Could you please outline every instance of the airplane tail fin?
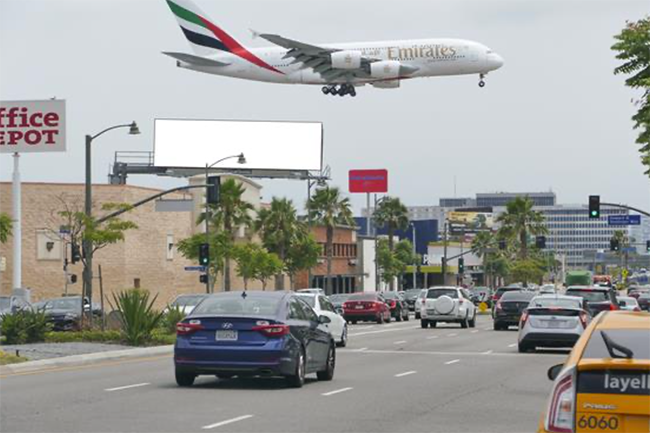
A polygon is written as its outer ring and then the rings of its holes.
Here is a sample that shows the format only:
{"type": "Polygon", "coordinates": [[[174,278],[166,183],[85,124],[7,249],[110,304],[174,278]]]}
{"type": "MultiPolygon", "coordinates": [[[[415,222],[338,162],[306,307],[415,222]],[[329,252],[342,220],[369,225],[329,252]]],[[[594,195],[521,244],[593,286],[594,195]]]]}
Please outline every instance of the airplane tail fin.
{"type": "Polygon", "coordinates": [[[236,54],[245,49],[233,38],[211,21],[203,11],[191,0],[165,0],[178,22],[186,38],[189,42],[194,52],[199,55],[215,54],[215,50],[228,52],[236,54]]]}

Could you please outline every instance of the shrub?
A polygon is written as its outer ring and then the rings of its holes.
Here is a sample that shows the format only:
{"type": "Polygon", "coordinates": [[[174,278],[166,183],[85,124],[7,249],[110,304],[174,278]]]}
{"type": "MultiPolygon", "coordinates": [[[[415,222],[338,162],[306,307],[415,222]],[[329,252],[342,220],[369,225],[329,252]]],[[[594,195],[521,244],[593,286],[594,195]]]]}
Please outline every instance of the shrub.
{"type": "Polygon", "coordinates": [[[48,332],[45,336],[45,342],[54,343],[83,342],[95,342],[116,343],[120,343],[123,337],[121,331],[110,330],[106,331],[94,330],[87,330],[79,332],[48,332]]]}
{"type": "Polygon", "coordinates": [[[5,365],[23,362],[28,361],[28,359],[24,357],[10,354],[0,351],[0,365],[5,365]]]}
{"type": "Polygon", "coordinates": [[[122,325],[122,332],[127,343],[131,345],[142,345],[151,339],[152,333],[159,324],[164,314],[153,309],[157,295],[149,302],[150,295],[148,291],[139,289],[132,289],[123,291],[118,294],[113,294],[113,299],[116,304],[111,306],[120,312],[120,318],[122,325]]]}
{"type": "Polygon", "coordinates": [[[161,330],[157,330],[153,332],[150,342],[153,345],[170,345],[175,344],[176,340],[175,330],[173,334],[162,332],[161,330]]]}
{"type": "Polygon", "coordinates": [[[162,330],[167,334],[176,334],[176,327],[177,323],[183,320],[186,315],[183,311],[182,307],[177,305],[173,306],[168,305],[162,320],[160,328],[162,330]]]}
{"type": "Polygon", "coordinates": [[[0,327],[0,332],[4,337],[4,344],[21,344],[39,342],[44,341],[45,333],[50,330],[51,326],[47,321],[47,317],[43,311],[35,311],[24,310],[9,314],[4,315],[0,327]]]}

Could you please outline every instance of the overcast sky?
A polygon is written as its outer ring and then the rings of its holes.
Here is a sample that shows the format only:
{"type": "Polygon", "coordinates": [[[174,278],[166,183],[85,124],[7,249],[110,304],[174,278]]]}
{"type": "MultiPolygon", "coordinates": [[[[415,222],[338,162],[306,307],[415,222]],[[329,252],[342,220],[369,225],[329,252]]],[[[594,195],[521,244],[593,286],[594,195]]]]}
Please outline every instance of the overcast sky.
{"type": "MultiPolygon", "coordinates": [[[[630,118],[636,109],[630,100],[639,95],[624,86],[624,77],[612,75],[618,63],[609,47],[627,20],[636,20],[650,13],[649,1],[531,0],[510,1],[250,0],[195,0],[213,20],[247,47],[268,45],[264,40],[251,40],[249,28],[278,34],[310,43],[449,37],[471,39],[489,46],[505,59],[505,67],[488,75],[486,88],[479,89],[477,76],[445,77],[411,80],[398,89],[361,88],[356,98],[323,96],[319,87],[259,83],[209,75],[176,68],[175,62],[160,51],[191,51],[164,0],[0,0],[0,100],[61,98],[67,101],[67,153],[27,155],[20,159],[23,182],[84,182],[84,137],[115,124],[137,120],[143,134],[133,137],[120,130],[104,135],[94,143],[93,181],[106,182],[109,166],[116,150],[152,150],[154,117],[323,121],[325,130],[324,159],[331,169],[333,183],[346,191],[349,169],[384,168],[389,170],[390,194],[399,196],[408,205],[436,205],[439,197],[468,196],[481,192],[512,191],[556,191],[559,203],[586,203],[588,194],[600,194],[603,201],[621,202],[650,209],[650,187],[641,165],[630,118]]],[[[306,197],[306,183],[293,181],[264,181],[263,199],[286,195],[302,206],[306,197]]],[[[131,176],[128,183],[163,188],[179,185],[179,180],[149,176],[131,176]]],[[[0,181],[11,180],[12,158],[5,154],[0,155],[0,181]]],[[[364,195],[351,195],[356,213],[365,203],[364,195]]]]}

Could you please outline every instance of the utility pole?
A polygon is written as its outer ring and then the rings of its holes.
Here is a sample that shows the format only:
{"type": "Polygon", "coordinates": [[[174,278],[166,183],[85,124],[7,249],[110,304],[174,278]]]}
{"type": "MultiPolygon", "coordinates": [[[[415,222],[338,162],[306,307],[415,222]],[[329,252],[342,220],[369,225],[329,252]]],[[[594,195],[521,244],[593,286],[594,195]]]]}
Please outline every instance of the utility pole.
{"type": "Polygon", "coordinates": [[[443,234],[443,242],[444,250],[443,248],[442,270],[442,285],[446,284],[447,259],[447,234],[448,224],[446,218],[445,220],[443,234]]]}
{"type": "Polygon", "coordinates": [[[410,224],[412,225],[413,235],[413,256],[414,260],[413,271],[413,289],[417,288],[417,265],[416,250],[417,252],[416,245],[416,229],[414,221],[410,224]]]}

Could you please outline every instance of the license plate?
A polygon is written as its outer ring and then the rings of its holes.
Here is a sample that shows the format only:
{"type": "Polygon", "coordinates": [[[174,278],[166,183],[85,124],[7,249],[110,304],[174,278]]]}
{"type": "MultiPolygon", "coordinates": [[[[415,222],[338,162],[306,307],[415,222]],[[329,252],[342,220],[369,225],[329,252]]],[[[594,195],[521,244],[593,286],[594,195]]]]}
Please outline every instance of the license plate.
{"type": "Polygon", "coordinates": [[[238,337],[238,331],[234,330],[218,330],[220,331],[216,331],[216,341],[237,341],[238,337]]]}
{"type": "Polygon", "coordinates": [[[576,421],[577,432],[622,432],[623,430],[622,420],[620,416],[616,415],[612,415],[595,413],[578,413],[576,421]]]}
{"type": "Polygon", "coordinates": [[[561,326],[561,322],[559,321],[550,321],[546,323],[548,323],[548,327],[551,328],[560,328],[561,326]]]}
{"type": "Polygon", "coordinates": [[[364,306],[362,305],[357,305],[354,307],[358,310],[364,309],[364,306]]]}

